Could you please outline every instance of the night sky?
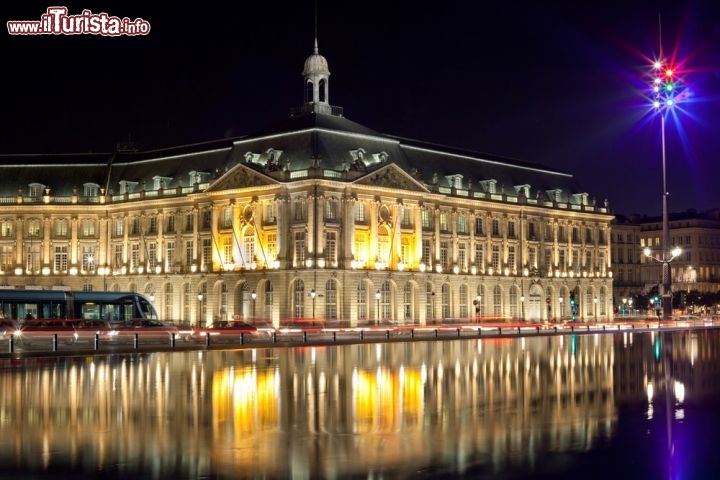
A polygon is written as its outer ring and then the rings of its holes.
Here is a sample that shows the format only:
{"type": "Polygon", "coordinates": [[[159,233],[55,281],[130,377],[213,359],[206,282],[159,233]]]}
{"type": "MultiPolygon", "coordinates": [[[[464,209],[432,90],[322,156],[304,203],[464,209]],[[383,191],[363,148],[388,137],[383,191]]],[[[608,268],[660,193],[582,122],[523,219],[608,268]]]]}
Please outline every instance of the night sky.
{"type": "MultiPolygon", "coordinates": [[[[683,61],[683,79],[692,94],[675,119],[669,119],[665,130],[670,211],[720,208],[720,108],[720,1],[592,1],[353,2],[318,0],[319,51],[330,62],[330,104],[341,106],[348,118],[383,133],[543,164],[575,174],[582,189],[600,202],[606,197],[615,213],[660,215],[662,193],[660,119],[649,114],[646,90],[650,62],[658,53],[658,13],[662,20],[663,50],[683,61]]],[[[146,36],[112,38],[93,35],[10,36],[4,28],[0,45],[3,69],[0,153],[111,152],[118,142],[132,140],[144,150],[250,134],[288,116],[290,108],[302,104],[303,88],[301,73],[304,59],[313,52],[314,0],[289,2],[175,3],[172,11],[144,2],[40,3],[1,8],[3,20],[38,20],[50,5],[63,5],[74,15],[84,10],[149,21],[152,31],[146,36]]]]}

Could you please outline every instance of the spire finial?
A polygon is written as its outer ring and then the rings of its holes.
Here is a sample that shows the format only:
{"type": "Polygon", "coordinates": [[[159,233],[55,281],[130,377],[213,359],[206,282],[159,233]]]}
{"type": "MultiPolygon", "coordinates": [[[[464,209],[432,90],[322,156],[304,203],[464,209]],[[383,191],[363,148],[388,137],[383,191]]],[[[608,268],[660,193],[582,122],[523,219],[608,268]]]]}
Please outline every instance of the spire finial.
{"type": "Polygon", "coordinates": [[[319,53],[318,46],[317,36],[314,41],[314,54],[316,55],[319,53]]]}
{"type": "Polygon", "coordinates": [[[318,38],[317,29],[318,31],[317,24],[317,0],[315,0],[314,5],[314,54],[318,54],[318,45],[317,36],[318,38]]]}

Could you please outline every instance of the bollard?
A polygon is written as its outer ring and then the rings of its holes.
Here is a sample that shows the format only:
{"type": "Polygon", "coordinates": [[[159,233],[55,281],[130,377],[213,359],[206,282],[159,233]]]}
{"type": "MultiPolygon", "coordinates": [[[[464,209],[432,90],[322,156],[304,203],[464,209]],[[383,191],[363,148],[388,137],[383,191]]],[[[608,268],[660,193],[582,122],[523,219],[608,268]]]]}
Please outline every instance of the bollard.
{"type": "Polygon", "coordinates": [[[386,339],[389,339],[390,337],[390,330],[386,330],[386,339]]]}
{"type": "Polygon", "coordinates": [[[479,326],[478,328],[478,335],[479,337],[482,336],[482,330],[479,326]]]}
{"type": "Polygon", "coordinates": [[[536,326],[536,333],[539,334],[540,332],[540,327],[538,326],[536,326]]]}
{"type": "Polygon", "coordinates": [[[14,335],[11,334],[9,338],[9,343],[8,341],[9,349],[9,353],[13,353],[14,349],[14,335]]]}
{"type": "Polygon", "coordinates": [[[336,333],[334,330],[332,334],[333,341],[335,344],[336,340],[336,333]]]}
{"type": "Polygon", "coordinates": [[[498,334],[501,335],[502,335],[502,328],[500,327],[498,327],[498,334]]]}
{"type": "Polygon", "coordinates": [[[571,333],[574,333],[574,326],[569,327],[571,328],[571,333]]]}
{"type": "Polygon", "coordinates": [[[205,334],[205,346],[208,347],[209,347],[211,342],[210,340],[210,336],[209,332],[206,331],[205,334]]]}
{"type": "Polygon", "coordinates": [[[590,330],[590,326],[589,325],[590,324],[586,325],[586,329],[589,333],[590,330]]]}
{"type": "Polygon", "coordinates": [[[457,328],[457,334],[458,338],[461,337],[461,329],[459,328],[457,328]]]}
{"type": "Polygon", "coordinates": [[[364,338],[364,332],[362,329],[360,332],[360,340],[363,340],[364,338]]]}
{"type": "Polygon", "coordinates": [[[438,329],[434,329],[434,332],[435,338],[438,338],[438,329]]]}
{"type": "Polygon", "coordinates": [[[307,343],[307,332],[303,331],[303,343],[307,343]]]}
{"type": "Polygon", "coordinates": [[[134,348],[137,349],[139,344],[139,335],[140,334],[136,333],[134,335],[134,348]]]}
{"type": "Polygon", "coordinates": [[[517,333],[518,335],[522,332],[521,331],[520,327],[517,327],[517,333]]]}
{"type": "Polygon", "coordinates": [[[554,326],[553,328],[555,333],[557,333],[557,326],[554,326]]]}
{"type": "Polygon", "coordinates": [[[272,334],[272,342],[274,345],[277,341],[277,336],[276,338],[277,332],[273,331],[272,334]]]}
{"type": "Polygon", "coordinates": [[[606,326],[604,324],[602,327],[603,332],[604,331],[606,330],[606,326]]]}
{"type": "Polygon", "coordinates": [[[176,335],[172,333],[170,333],[170,346],[171,348],[175,348],[176,344],[176,335]]]}
{"type": "Polygon", "coordinates": [[[244,332],[240,332],[240,344],[241,346],[244,342],[244,332]]]}
{"type": "Polygon", "coordinates": [[[57,352],[57,346],[58,348],[57,342],[58,344],[58,338],[57,334],[53,334],[52,341],[52,350],[53,352],[57,352]]]}
{"type": "Polygon", "coordinates": [[[415,330],[413,327],[410,331],[410,336],[412,340],[414,337],[414,330],[415,330]]]}
{"type": "Polygon", "coordinates": [[[94,339],[94,350],[98,350],[99,346],[99,335],[100,334],[96,333],[94,339]]]}

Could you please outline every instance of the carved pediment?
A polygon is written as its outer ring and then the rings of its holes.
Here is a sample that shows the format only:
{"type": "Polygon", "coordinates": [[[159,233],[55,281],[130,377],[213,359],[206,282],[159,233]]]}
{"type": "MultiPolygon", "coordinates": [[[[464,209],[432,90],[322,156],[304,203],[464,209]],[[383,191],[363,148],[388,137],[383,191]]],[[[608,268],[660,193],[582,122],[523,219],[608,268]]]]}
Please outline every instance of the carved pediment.
{"type": "Polygon", "coordinates": [[[358,179],[355,183],[361,185],[375,186],[379,187],[399,189],[410,191],[425,192],[430,191],[407,173],[394,164],[390,164],[358,179]]]}
{"type": "Polygon", "coordinates": [[[219,191],[239,189],[278,184],[275,180],[241,164],[239,164],[223,175],[208,187],[208,191],[219,191]]]}

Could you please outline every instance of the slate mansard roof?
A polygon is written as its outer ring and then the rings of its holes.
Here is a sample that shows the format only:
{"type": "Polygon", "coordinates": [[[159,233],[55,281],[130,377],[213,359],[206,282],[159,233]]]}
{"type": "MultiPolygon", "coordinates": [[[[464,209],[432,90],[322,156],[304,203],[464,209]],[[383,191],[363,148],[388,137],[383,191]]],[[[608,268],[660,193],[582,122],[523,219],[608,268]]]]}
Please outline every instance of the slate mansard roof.
{"type": "Polygon", "coordinates": [[[121,182],[130,183],[135,190],[153,190],[161,179],[163,188],[191,187],[197,182],[216,190],[219,185],[213,183],[241,163],[280,182],[292,182],[294,171],[305,171],[314,165],[322,169],[339,172],[334,179],[351,181],[393,163],[431,191],[452,194],[451,187],[476,192],[516,195],[522,187],[527,197],[570,204],[590,204],[593,198],[578,188],[572,175],[536,164],[426,143],[379,133],[343,117],[325,113],[310,112],[296,115],[252,135],[149,151],[121,149],[108,153],[45,155],[0,155],[0,197],[14,197],[27,194],[30,184],[39,184],[49,188],[50,196],[71,196],[74,190],[82,195],[84,183],[97,184],[111,195],[121,193],[121,182]]]}

